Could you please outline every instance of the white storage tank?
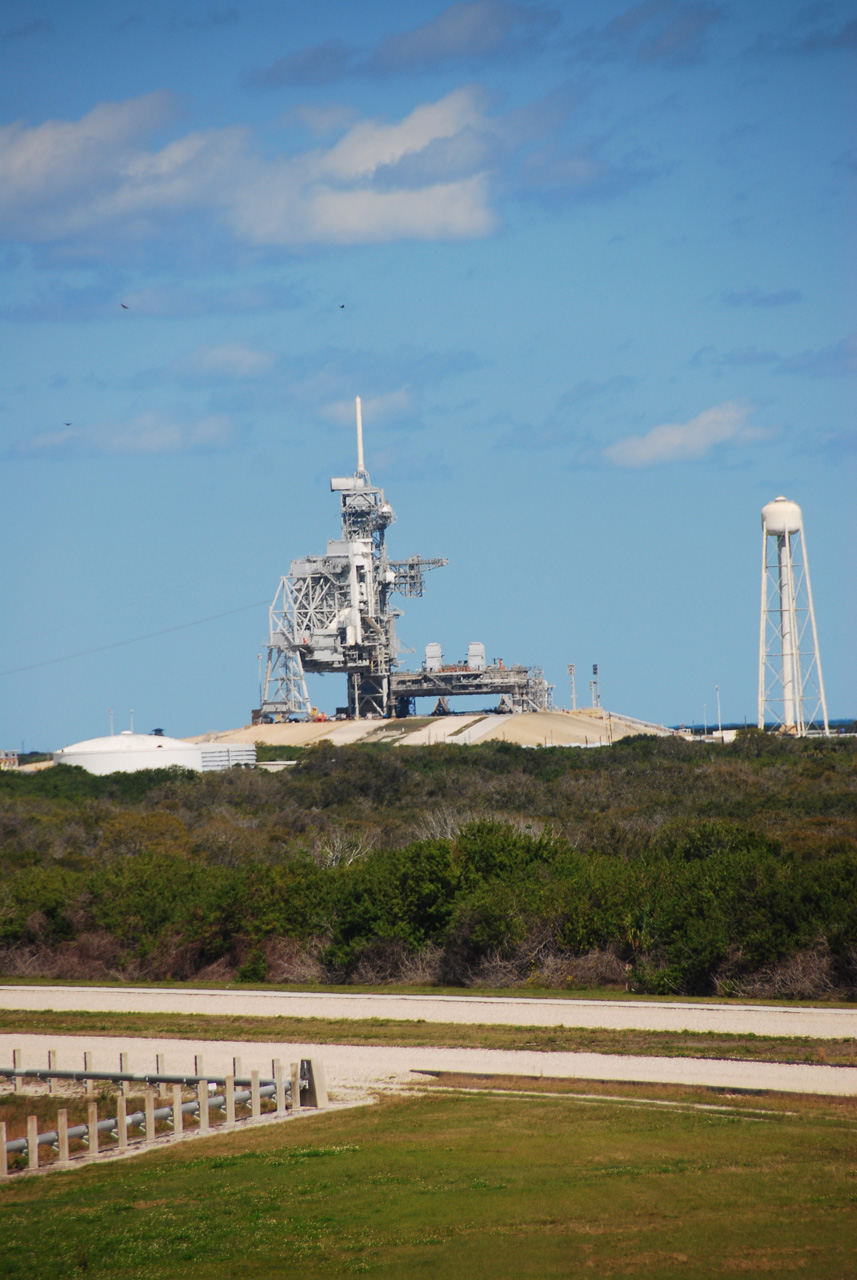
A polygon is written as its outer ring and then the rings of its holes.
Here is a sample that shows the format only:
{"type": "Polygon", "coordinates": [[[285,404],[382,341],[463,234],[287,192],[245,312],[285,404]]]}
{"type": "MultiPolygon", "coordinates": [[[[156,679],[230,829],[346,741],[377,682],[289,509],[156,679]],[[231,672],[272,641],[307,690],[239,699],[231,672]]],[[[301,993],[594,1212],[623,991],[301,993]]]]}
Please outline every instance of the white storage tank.
{"type": "Polygon", "coordinates": [[[237,764],[255,764],[256,754],[254,744],[217,743],[190,743],[156,734],[137,734],[130,731],[124,731],[116,735],[88,740],[67,746],[53,753],[54,763],[80,766],[92,774],[105,775],[117,772],[132,772],[145,769],[162,769],[175,766],[198,771],[225,769],[237,764]]]}
{"type": "Polygon", "coordinates": [[[443,660],[442,647],[440,643],[436,642],[429,642],[425,648],[425,662],[424,666],[426,671],[438,671],[442,668],[443,660]]]}
{"type": "Polygon", "coordinates": [[[485,669],[486,665],[486,652],[484,643],[480,642],[471,642],[468,644],[467,659],[467,665],[468,669],[476,671],[481,671],[485,669]]]}

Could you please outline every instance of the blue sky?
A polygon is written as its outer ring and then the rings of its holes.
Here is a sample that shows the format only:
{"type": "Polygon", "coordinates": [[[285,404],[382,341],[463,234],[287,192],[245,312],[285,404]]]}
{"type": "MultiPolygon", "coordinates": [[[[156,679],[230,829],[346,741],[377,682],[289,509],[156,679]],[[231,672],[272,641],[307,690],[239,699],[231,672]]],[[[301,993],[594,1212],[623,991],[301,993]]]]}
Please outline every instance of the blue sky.
{"type": "MultiPolygon", "coordinates": [[[[390,553],[449,557],[399,625],[416,665],[430,639],[455,659],[480,638],[491,656],[542,666],[567,704],[566,663],[575,661],[583,691],[596,661],[605,706],[673,724],[711,718],[719,683],[725,719],[755,718],[761,505],[781,492],[803,504],[830,715],[855,715],[855,374],[856,5],[603,0],[561,4],[487,0],[397,3],[5,3],[0,28],[1,499],[5,534],[0,745],[50,748],[107,731],[107,716],[180,735],[245,724],[254,705],[269,602],[292,557],[321,552],[338,525],[328,477],[354,468],[352,397],[363,396],[368,468],[397,511],[390,553]]],[[[312,694],[326,710],[344,701],[342,679],[315,680],[312,694]]]]}

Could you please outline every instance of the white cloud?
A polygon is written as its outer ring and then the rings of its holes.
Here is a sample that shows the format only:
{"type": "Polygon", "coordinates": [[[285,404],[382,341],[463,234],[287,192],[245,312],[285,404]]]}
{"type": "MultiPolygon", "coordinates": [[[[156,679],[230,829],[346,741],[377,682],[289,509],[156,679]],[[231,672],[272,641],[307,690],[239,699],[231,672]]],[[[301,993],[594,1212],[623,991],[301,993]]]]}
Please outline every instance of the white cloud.
{"type": "Polygon", "coordinates": [[[0,129],[0,230],[28,241],[87,240],[102,251],[105,237],[140,240],[161,233],[172,220],[198,213],[211,215],[242,241],[258,246],[379,241],[403,238],[442,239],[485,235],[495,226],[482,150],[470,147],[471,161],[463,173],[460,154],[447,172],[434,161],[423,185],[391,181],[390,167],[466,130],[488,129],[481,97],[475,90],[457,90],[439,101],[419,106],[400,122],[358,121],[329,147],[271,157],[260,153],[249,130],[231,128],[186,134],[154,152],[140,145],[140,138],[167,124],[175,113],[175,99],[163,93],[121,103],[101,104],[77,122],[51,121],[30,129],[19,123],[0,129]],[[386,170],[382,189],[372,185],[380,169],[386,170]]]}
{"type": "Polygon", "coordinates": [[[52,454],[69,455],[89,454],[150,455],[201,452],[223,449],[230,444],[233,434],[232,424],[225,415],[212,415],[195,422],[181,422],[163,412],[151,411],[125,421],[104,423],[80,428],[72,426],[61,431],[45,432],[21,440],[9,451],[14,457],[52,454]]]}
{"type": "MultiPolygon", "coordinates": [[[[405,414],[414,415],[412,393],[406,388],[400,388],[389,393],[361,398],[362,415],[367,424],[379,423],[387,419],[400,417],[405,414]]],[[[355,422],[355,403],[353,398],[340,400],[327,404],[322,411],[322,416],[338,425],[353,426],[355,422]]]]}
{"type": "Polygon", "coordinates": [[[236,342],[217,346],[205,346],[198,348],[171,366],[171,371],[182,377],[194,379],[246,379],[264,376],[272,371],[276,358],[273,353],[254,349],[244,344],[236,342]]]}
{"type": "Polygon", "coordinates": [[[741,444],[762,438],[765,432],[744,426],[751,407],[735,400],[709,409],[684,423],[667,423],[655,427],[643,436],[632,436],[616,442],[604,450],[604,456],[617,466],[638,468],[679,461],[693,461],[707,456],[715,446],[725,443],[741,444]]]}

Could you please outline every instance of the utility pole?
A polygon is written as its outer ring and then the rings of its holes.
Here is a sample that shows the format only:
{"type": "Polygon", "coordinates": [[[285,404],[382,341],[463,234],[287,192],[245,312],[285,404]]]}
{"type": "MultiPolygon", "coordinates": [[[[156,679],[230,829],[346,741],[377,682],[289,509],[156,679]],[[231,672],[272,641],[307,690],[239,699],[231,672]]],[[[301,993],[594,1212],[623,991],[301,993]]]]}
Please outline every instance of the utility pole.
{"type": "Polygon", "coordinates": [[[575,681],[575,663],[570,663],[567,667],[567,673],[570,680],[571,687],[572,709],[573,712],[577,711],[575,681]]]}
{"type": "Polygon", "coordinates": [[[704,732],[703,736],[707,738],[707,704],[704,704],[704,732]]]}
{"type": "Polygon", "coordinates": [[[715,686],[717,702],[718,734],[722,745],[723,741],[723,737],[720,698],[719,685],[715,686]]]}
{"type": "Polygon", "coordinates": [[[593,676],[594,699],[593,706],[600,707],[600,697],[598,677],[598,664],[593,664],[592,670],[593,676]]]}

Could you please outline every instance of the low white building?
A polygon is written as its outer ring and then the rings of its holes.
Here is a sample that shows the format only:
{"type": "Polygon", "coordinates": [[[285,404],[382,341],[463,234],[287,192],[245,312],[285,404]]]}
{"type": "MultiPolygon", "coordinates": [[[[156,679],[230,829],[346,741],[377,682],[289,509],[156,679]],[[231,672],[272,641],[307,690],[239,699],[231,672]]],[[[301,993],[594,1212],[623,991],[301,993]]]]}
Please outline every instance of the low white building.
{"type": "Polygon", "coordinates": [[[88,740],[67,746],[53,753],[54,763],[79,766],[94,774],[104,775],[116,772],[132,772],[145,769],[162,769],[175,766],[198,771],[223,770],[236,765],[256,765],[256,750],[254,744],[221,742],[191,743],[157,734],[137,734],[127,730],[116,735],[88,740]]]}

